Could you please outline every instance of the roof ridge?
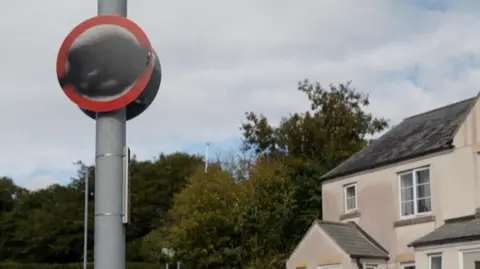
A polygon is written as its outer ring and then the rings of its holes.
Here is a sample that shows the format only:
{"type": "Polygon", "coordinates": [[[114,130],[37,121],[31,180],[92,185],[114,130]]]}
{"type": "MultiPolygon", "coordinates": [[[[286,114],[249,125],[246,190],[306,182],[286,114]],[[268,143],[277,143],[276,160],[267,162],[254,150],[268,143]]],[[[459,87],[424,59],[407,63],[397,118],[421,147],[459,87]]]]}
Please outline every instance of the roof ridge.
{"type": "Polygon", "coordinates": [[[426,115],[427,114],[435,112],[460,104],[460,103],[469,102],[479,97],[477,96],[479,95],[465,99],[452,103],[439,107],[435,108],[431,110],[427,111],[417,114],[409,116],[403,119],[403,121],[412,119],[413,118],[426,115]]]}
{"type": "Polygon", "coordinates": [[[350,224],[355,227],[358,232],[372,245],[381,251],[389,255],[389,252],[369,234],[358,225],[357,223],[353,222],[347,222],[350,224]]]}

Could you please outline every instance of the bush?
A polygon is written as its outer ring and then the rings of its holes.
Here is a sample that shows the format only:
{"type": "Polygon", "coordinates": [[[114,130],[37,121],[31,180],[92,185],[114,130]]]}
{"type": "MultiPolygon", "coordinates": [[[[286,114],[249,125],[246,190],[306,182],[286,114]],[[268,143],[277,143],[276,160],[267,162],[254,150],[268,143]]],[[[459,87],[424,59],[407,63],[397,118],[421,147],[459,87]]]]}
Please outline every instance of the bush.
{"type": "MultiPolygon", "coordinates": [[[[0,263],[0,269],[83,269],[83,263],[67,264],[46,264],[24,263],[0,263]]],[[[164,269],[166,265],[162,264],[157,264],[135,263],[126,263],[126,269],[164,269]]],[[[88,263],[88,269],[93,269],[93,263],[88,263]]]]}

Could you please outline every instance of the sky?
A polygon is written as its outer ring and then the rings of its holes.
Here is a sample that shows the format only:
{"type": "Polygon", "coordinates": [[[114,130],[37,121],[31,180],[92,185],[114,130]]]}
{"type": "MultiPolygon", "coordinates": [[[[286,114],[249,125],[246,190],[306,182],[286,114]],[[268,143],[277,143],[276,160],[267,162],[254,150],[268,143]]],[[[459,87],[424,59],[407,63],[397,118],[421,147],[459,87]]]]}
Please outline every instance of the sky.
{"type": "MultiPolygon", "coordinates": [[[[139,159],[149,159],[163,152],[185,151],[202,154],[206,142],[211,143],[211,152],[235,151],[240,142],[240,125],[247,110],[262,113],[275,123],[283,116],[306,110],[308,106],[307,98],[296,90],[297,82],[306,78],[325,85],[350,81],[356,89],[370,95],[371,104],[368,110],[378,116],[389,118],[392,125],[407,116],[477,95],[480,88],[480,1],[474,0],[249,0],[178,0],[172,1],[143,0],[129,2],[129,18],[139,24],[148,35],[159,57],[163,72],[162,84],[156,99],[146,112],[127,123],[127,142],[139,159]]],[[[73,162],[93,163],[94,152],[95,122],[83,114],[63,93],[57,83],[55,68],[57,53],[64,38],[79,23],[97,13],[95,0],[17,0],[5,2],[0,10],[0,33],[5,37],[0,44],[0,95],[0,150],[0,175],[12,177],[17,184],[35,190],[56,183],[66,184],[76,172],[73,162]]]]}

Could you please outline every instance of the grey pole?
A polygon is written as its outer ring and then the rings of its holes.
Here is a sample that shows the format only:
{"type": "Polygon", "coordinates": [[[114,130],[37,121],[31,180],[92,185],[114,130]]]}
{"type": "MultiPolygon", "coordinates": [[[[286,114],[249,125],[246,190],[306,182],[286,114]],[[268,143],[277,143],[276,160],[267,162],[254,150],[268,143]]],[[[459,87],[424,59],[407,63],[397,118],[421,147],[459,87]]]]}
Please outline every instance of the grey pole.
{"type": "MultiPolygon", "coordinates": [[[[123,155],[126,144],[126,109],[123,108],[116,111],[97,113],[96,122],[96,154],[95,158],[96,162],[95,173],[95,219],[94,252],[94,269],[125,269],[125,229],[122,222],[123,188],[123,155]]],[[[98,0],[98,15],[111,14],[115,14],[127,17],[127,0],[98,0]]]]}
{"type": "Polygon", "coordinates": [[[84,207],[84,243],[83,264],[83,269],[87,269],[87,265],[88,237],[88,208],[89,186],[89,174],[88,176],[89,171],[88,166],[84,169],[86,170],[85,175],[85,186],[84,207]]]}
{"type": "Polygon", "coordinates": [[[124,148],[126,144],[126,110],[125,108],[116,111],[110,112],[97,113],[96,128],[96,157],[95,180],[95,212],[94,261],[95,269],[125,269],[125,228],[122,222],[123,210],[123,158],[124,148]]]}

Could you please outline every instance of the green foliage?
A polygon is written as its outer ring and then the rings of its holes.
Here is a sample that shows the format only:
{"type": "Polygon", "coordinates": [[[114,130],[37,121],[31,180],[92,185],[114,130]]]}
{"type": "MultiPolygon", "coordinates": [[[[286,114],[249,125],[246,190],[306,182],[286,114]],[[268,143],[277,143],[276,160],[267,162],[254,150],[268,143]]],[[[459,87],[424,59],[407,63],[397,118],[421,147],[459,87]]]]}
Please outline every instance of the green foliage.
{"type": "MultiPolygon", "coordinates": [[[[311,104],[304,112],[285,115],[278,125],[261,114],[249,112],[241,126],[243,157],[222,160],[209,166],[208,174],[204,173],[202,158],[184,153],[162,154],[153,160],[139,161],[134,158],[131,163],[131,222],[127,228],[126,249],[128,262],[127,269],[156,269],[168,262],[182,261],[182,269],[231,269],[284,268],[286,260],[313,220],[322,216],[321,190],[321,176],[365,146],[369,137],[387,128],[387,121],[364,111],[369,104],[368,96],[353,89],[349,83],[329,86],[327,90],[319,84],[304,80],[298,84],[298,90],[306,95],[311,104]]],[[[92,179],[89,184],[89,258],[93,257],[93,213],[95,185],[94,181],[95,169],[78,161],[78,175],[66,186],[55,185],[43,190],[30,192],[17,186],[8,178],[0,178],[0,261],[22,262],[0,264],[0,269],[59,268],[80,268],[83,251],[83,204],[86,176],[92,179]]]]}
{"type": "Polygon", "coordinates": [[[291,219],[287,229],[290,241],[286,243],[290,248],[294,247],[313,220],[321,217],[321,184],[320,179],[323,174],[332,169],[367,145],[369,136],[373,135],[384,130],[388,125],[387,120],[375,117],[364,110],[369,104],[368,96],[355,90],[350,83],[331,85],[326,90],[318,83],[311,83],[307,80],[299,82],[297,89],[306,95],[311,105],[304,113],[295,113],[283,118],[278,126],[273,125],[264,115],[251,112],[246,113],[246,120],[241,127],[243,138],[243,151],[252,152],[260,159],[273,159],[283,162],[288,169],[288,174],[294,185],[295,197],[292,209],[296,217],[291,219]]]}
{"type": "MultiPolygon", "coordinates": [[[[10,179],[0,179],[0,204],[3,208],[0,212],[0,261],[8,260],[35,263],[66,263],[82,261],[83,253],[84,211],[84,197],[85,175],[87,170],[91,180],[89,182],[90,195],[89,202],[89,242],[90,250],[89,257],[93,256],[93,241],[94,171],[94,167],[88,167],[81,162],[77,163],[79,170],[77,177],[72,179],[71,183],[66,186],[55,185],[45,189],[33,192],[29,192],[14,185],[10,179]],[[11,197],[15,192],[16,198],[11,197]]],[[[179,191],[185,183],[187,179],[203,161],[200,157],[179,153],[168,155],[160,155],[156,160],[139,162],[134,159],[131,164],[132,201],[133,205],[132,216],[132,223],[128,226],[127,243],[127,260],[132,261],[145,261],[150,254],[145,252],[143,248],[143,237],[152,230],[164,224],[174,193],[179,191]]]]}
{"type": "Polygon", "coordinates": [[[240,200],[239,194],[236,190],[238,186],[230,174],[226,173],[217,165],[211,165],[207,175],[202,169],[198,169],[196,173],[190,178],[189,183],[179,194],[175,196],[174,203],[171,213],[175,224],[169,227],[165,241],[166,246],[175,250],[176,258],[180,260],[190,261],[194,263],[195,268],[232,268],[237,268],[241,262],[240,252],[241,247],[238,243],[239,234],[240,200]]]}
{"type": "MultiPolygon", "coordinates": [[[[0,269],[83,269],[83,264],[79,263],[69,264],[60,264],[56,263],[46,264],[24,263],[0,263],[0,269]]],[[[138,263],[126,263],[126,269],[155,269],[164,268],[163,265],[154,264],[138,263]]],[[[87,266],[88,269],[93,269],[93,263],[89,263],[87,266]]]]}
{"type": "Polygon", "coordinates": [[[382,118],[377,118],[363,110],[369,105],[368,96],[351,88],[350,83],[335,85],[330,85],[329,89],[325,89],[318,83],[312,84],[307,79],[298,84],[298,90],[306,94],[310,103],[310,109],[302,113],[295,113],[283,118],[278,127],[273,126],[264,115],[251,112],[246,113],[246,120],[241,127],[243,135],[243,150],[252,151],[259,155],[266,154],[272,157],[283,155],[287,152],[289,156],[316,161],[323,166],[325,170],[330,170],[366,145],[368,135],[372,135],[383,130],[387,127],[387,121],[382,118]]]}

